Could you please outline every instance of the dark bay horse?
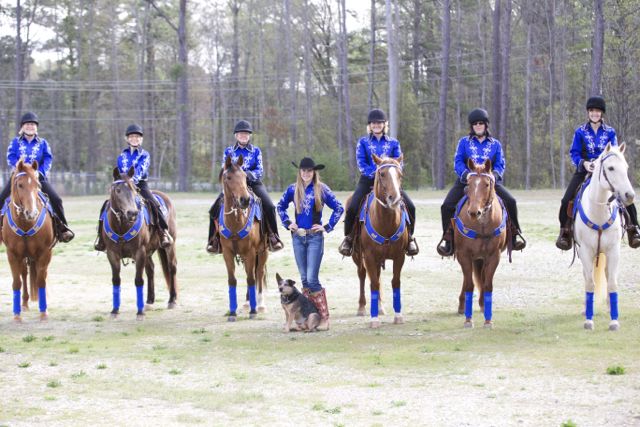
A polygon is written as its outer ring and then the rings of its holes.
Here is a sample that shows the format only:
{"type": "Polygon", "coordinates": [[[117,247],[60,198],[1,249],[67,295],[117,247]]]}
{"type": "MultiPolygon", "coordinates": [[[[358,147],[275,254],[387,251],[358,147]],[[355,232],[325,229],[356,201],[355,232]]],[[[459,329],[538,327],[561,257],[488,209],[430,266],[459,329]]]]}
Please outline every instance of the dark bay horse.
{"type": "Polygon", "coordinates": [[[52,256],[52,249],[56,242],[52,217],[48,209],[48,202],[46,198],[40,191],[40,185],[38,177],[38,163],[26,164],[22,159],[17,163],[15,171],[11,178],[11,193],[7,209],[3,217],[2,234],[7,250],[7,255],[13,278],[13,310],[15,322],[21,322],[21,286],[23,290],[22,301],[22,308],[28,309],[29,293],[27,289],[27,276],[29,276],[31,301],[39,301],[40,321],[47,321],[46,284],[48,269],[52,256]]]}
{"type": "Polygon", "coordinates": [[[120,273],[122,259],[129,258],[134,261],[136,269],[135,277],[137,312],[137,320],[144,320],[144,310],[143,289],[144,285],[143,272],[146,271],[148,283],[147,304],[153,304],[155,299],[154,272],[153,253],[158,252],[169,293],[168,309],[176,307],[177,293],[177,286],[176,228],[176,212],[168,196],[158,191],[152,192],[163,200],[167,210],[168,231],[173,239],[173,244],[164,250],[160,245],[160,239],[149,224],[150,208],[144,206],[142,197],[138,195],[136,187],[133,181],[134,169],[132,166],[125,175],[120,173],[117,167],[113,171],[114,180],[111,186],[109,200],[103,215],[103,227],[101,231],[106,247],[106,253],[112,269],[113,301],[112,319],[119,315],[120,301],[120,273]]]}
{"type": "Polygon", "coordinates": [[[462,289],[459,298],[458,314],[465,314],[465,328],[473,328],[472,313],[472,306],[474,286],[480,289],[479,301],[480,307],[484,309],[485,327],[492,328],[492,301],[493,277],[500,261],[501,253],[507,246],[507,221],[506,210],[495,192],[495,179],[491,170],[491,162],[488,158],[483,164],[477,165],[469,158],[467,166],[470,171],[467,178],[466,196],[459,202],[453,222],[455,255],[462,269],[464,277],[462,289]]]}
{"type": "MultiPolygon", "coordinates": [[[[370,283],[371,301],[370,312],[371,316],[370,327],[375,328],[380,327],[380,321],[378,317],[380,298],[380,281],[381,269],[387,259],[393,260],[393,276],[392,280],[394,316],[394,324],[401,324],[405,322],[401,313],[400,275],[405,259],[405,251],[408,241],[408,231],[406,224],[408,215],[402,204],[401,188],[402,178],[402,155],[397,159],[388,158],[382,159],[373,154],[373,159],[377,166],[374,183],[373,190],[364,200],[364,213],[361,211],[361,224],[354,240],[353,260],[357,267],[360,284],[360,293],[358,314],[363,316],[366,303],[364,289],[366,276],[369,276],[370,283]]],[[[351,202],[347,199],[346,206],[351,202]]]]}
{"type": "Polygon", "coordinates": [[[223,190],[224,202],[217,223],[221,238],[221,244],[228,275],[229,297],[229,304],[228,321],[232,322],[236,320],[237,301],[235,269],[234,261],[237,256],[242,260],[247,277],[247,298],[249,302],[250,312],[249,318],[253,319],[257,317],[257,308],[258,300],[260,304],[258,308],[261,312],[265,310],[265,303],[263,290],[266,289],[266,264],[268,257],[268,251],[266,235],[261,228],[261,224],[257,221],[256,212],[260,208],[259,199],[249,191],[246,181],[246,173],[242,170],[243,159],[241,155],[235,165],[228,156],[219,177],[223,190]],[[256,285],[258,294],[256,297],[256,285]]]}

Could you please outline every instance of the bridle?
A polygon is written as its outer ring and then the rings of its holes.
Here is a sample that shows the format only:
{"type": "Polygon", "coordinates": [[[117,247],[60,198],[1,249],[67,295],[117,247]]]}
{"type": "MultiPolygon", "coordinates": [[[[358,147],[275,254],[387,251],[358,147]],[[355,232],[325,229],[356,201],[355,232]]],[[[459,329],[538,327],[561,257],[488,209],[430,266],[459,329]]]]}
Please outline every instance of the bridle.
{"type": "MultiPolygon", "coordinates": [[[[376,178],[378,178],[380,171],[386,168],[396,168],[398,171],[401,179],[403,177],[403,173],[402,168],[399,164],[393,163],[384,163],[386,164],[379,165],[376,171],[376,178]]],[[[389,204],[384,202],[380,200],[377,194],[377,191],[374,191],[374,196],[376,201],[385,208],[392,208],[389,204]]],[[[376,187],[380,186],[380,179],[376,179],[376,187]]],[[[384,193],[383,195],[386,200],[386,190],[386,186],[384,186],[384,193]]]]}
{"type": "MultiPolygon", "coordinates": [[[[232,201],[232,205],[228,211],[224,211],[224,215],[233,215],[237,216],[238,212],[241,211],[246,214],[248,208],[241,208],[239,201],[235,194],[229,190],[228,193],[230,194],[232,201]]],[[[228,185],[223,178],[223,181],[224,193],[227,194],[228,185]]],[[[223,172],[223,177],[227,174],[229,170],[228,169],[223,172]]],[[[250,194],[251,197],[251,191],[247,190],[250,194]]]]}
{"type": "Polygon", "coordinates": [[[610,153],[599,160],[600,165],[600,169],[598,179],[599,183],[603,176],[609,187],[609,190],[613,193],[607,202],[602,204],[608,204],[617,198],[615,189],[608,177],[606,172],[606,168],[604,166],[604,162],[611,157],[617,157],[616,153],[610,153]]]}
{"type": "MultiPolygon", "coordinates": [[[[16,197],[11,197],[11,202],[16,211],[17,214],[23,216],[27,219],[25,215],[25,210],[23,206],[16,203],[16,197]]],[[[22,171],[15,174],[13,178],[13,186],[17,196],[17,178],[22,177],[20,176],[28,175],[27,172],[22,171]]],[[[36,178],[32,178],[37,181],[38,191],[41,187],[40,183],[36,178]]],[[[39,197],[36,197],[36,207],[38,204],[39,197]]]]}
{"type": "Polygon", "coordinates": [[[489,196],[486,202],[481,211],[480,217],[484,216],[491,208],[493,204],[494,198],[495,177],[491,173],[481,172],[482,173],[474,172],[470,172],[467,176],[467,182],[470,177],[476,176],[481,177],[485,177],[489,178],[489,196]]]}
{"type": "MultiPolygon", "coordinates": [[[[117,220],[121,223],[130,223],[136,220],[128,221],[125,214],[120,208],[114,208],[115,201],[117,201],[118,197],[114,196],[114,191],[117,186],[124,184],[135,194],[137,194],[137,189],[133,185],[131,181],[126,180],[122,179],[119,179],[112,182],[111,187],[111,203],[109,203],[109,208],[112,213],[116,216],[117,220]]],[[[137,213],[139,215],[139,209],[137,213]]],[[[136,208],[138,207],[136,204],[136,208]]]]}

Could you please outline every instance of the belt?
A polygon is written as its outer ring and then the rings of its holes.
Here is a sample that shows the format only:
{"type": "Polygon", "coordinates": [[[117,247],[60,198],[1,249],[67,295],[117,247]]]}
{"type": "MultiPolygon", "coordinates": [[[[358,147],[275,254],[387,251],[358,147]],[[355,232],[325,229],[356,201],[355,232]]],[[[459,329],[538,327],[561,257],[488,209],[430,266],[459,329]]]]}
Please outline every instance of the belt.
{"type": "Polygon", "coordinates": [[[308,229],[298,228],[294,233],[302,237],[309,235],[315,234],[318,232],[312,229],[308,229]]]}

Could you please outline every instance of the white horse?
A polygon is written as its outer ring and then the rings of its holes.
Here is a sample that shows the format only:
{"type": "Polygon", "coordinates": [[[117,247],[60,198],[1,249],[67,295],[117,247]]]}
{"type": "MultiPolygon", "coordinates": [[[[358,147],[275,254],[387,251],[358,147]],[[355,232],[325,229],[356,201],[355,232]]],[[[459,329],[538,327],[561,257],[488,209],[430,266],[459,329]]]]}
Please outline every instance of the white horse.
{"type": "Polygon", "coordinates": [[[628,205],[634,202],[635,193],[627,174],[628,165],[624,157],[625,146],[623,142],[619,147],[608,144],[602,153],[595,161],[591,179],[577,204],[575,224],[575,239],[578,255],[582,263],[585,282],[586,300],[584,329],[593,329],[594,290],[600,303],[606,300],[604,284],[606,278],[611,320],[609,324],[610,331],[619,329],[618,314],[618,297],[617,292],[618,270],[622,232],[620,204],[628,205]]]}

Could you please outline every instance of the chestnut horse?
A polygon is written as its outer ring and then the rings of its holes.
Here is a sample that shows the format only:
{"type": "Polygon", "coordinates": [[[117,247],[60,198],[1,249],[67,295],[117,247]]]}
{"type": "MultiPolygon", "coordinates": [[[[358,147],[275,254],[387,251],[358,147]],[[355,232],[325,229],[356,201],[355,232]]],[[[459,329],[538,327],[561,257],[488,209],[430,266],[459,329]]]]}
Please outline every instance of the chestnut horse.
{"type": "MultiPolygon", "coordinates": [[[[373,159],[377,167],[374,182],[373,190],[364,200],[363,206],[360,212],[360,225],[354,242],[352,258],[357,267],[360,284],[360,291],[358,315],[364,315],[366,300],[364,292],[365,278],[369,275],[371,299],[370,313],[371,317],[370,324],[371,329],[380,327],[380,321],[378,317],[380,300],[380,281],[381,269],[387,259],[393,260],[393,276],[392,280],[394,316],[394,324],[401,324],[405,322],[401,313],[400,275],[405,259],[405,251],[408,241],[408,230],[406,224],[408,215],[402,203],[401,186],[403,176],[402,169],[402,156],[396,159],[390,158],[381,159],[374,154],[373,159]]],[[[346,205],[351,203],[348,199],[346,205]]]]}
{"type": "Polygon", "coordinates": [[[217,223],[223,255],[227,270],[228,278],[229,306],[228,321],[232,322],[236,320],[237,301],[235,269],[235,257],[242,259],[247,277],[247,298],[249,302],[250,313],[249,318],[253,319],[257,317],[256,307],[259,301],[258,311],[265,312],[265,303],[263,291],[266,287],[266,265],[268,254],[266,235],[261,229],[261,224],[256,219],[260,219],[260,201],[248,188],[246,181],[246,173],[242,170],[243,158],[241,155],[235,165],[228,156],[219,177],[223,190],[224,200],[217,223]],[[256,285],[258,295],[256,296],[256,285]]]}
{"type": "Polygon", "coordinates": [[[137,311],[137,320],[144,320],[144,310],[143,289],[144,285],[143,272],[146,271],[148,283],[147,304],[153,304],[155,299],[154,270],[152,256],[156,250],[158,252],[169,293],[168,309],[176,307],[177,289],[176,226],[176,212],[168,196],[158,191],[153,191],[154,195],[160,197],[167,209],[167,217],[168,231],[173,239],[172,245],[164,250],[161,246],[159,237],[149,224],[150,208],[146,207],[138,193],[132,178],[135,172],[132,166],[125,175],[120,173],[117,167],[113,171],[114,180],[111,186],[109,200],[103,215],[103,226],[100,231],[105,242],[107,256],[111,266],[113,291],[113,307],[110,317],[115,318],[119,315],[120,301],[120,273],[122,259],[132,258],[136,268],[135,279],[137,311]]]}
{"type": "Polygon", "coordinates": [[[53,219],[48,209],[48,200],[40,191],[40,185],[38,177],[38,164],[35,160],[31,165],[20,159],[11,178],[11,192],[3,218],[2,231],[2,237],[7,249],[7,255],[13,278],[13,310],[15,322],[21,322],[21,286],[23,290],[22,301],[22,308],[28,310],[29,293],[27,289],[27,275],[29,275],[31,297],[31,301],[39,301],[40,321],[47,321],[46,284],[48,269],[52,256],[52,249],[56,242],[53,224],[53,219]]]}
{"type": "Polygon", "coordinates": [[[491,162],[488,158],[483,164],[477,165],[470,158],[466,164],[470,172],[467,178],[466,196],[459,202],[453,222],[455,255],[462,269],[464,277],[462,289],[459,298],[458,314],[465,314],[464,328],[473,328],[472,313],[472,306],[474,286],[480,289],[479,301],[480,307],[484,309],[485,327],[492,328],[492,302],[493,278],[500,261],[501,253],[507,246],[507,214],[502,202],[497,196],[495,190],[495,179],[491,170],[491,162]]]}

